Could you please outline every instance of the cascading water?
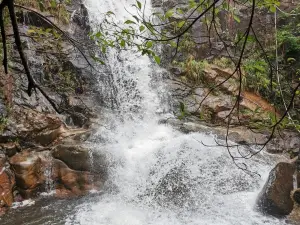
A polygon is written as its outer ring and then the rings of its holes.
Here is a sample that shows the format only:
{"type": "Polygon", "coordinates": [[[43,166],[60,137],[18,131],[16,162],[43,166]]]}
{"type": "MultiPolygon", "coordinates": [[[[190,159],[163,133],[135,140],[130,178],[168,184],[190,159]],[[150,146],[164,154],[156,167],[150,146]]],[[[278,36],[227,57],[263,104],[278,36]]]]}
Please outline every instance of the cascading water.
{"type": "MultiPolygon", "coordinates": [[[[165,111],[162,106],[168,105],[161,101],[165,89],[161,81],[157,78],[161,72],[159,68],[152,63],[148,57],[143,57],[133,52],[119,52],[115,50],[109,53],[107,64],[114,78],[114,84],[116,88],[116,100],[118,107],[117,112],[107,113],[106,123],[94,137],[95,149],[106,153],[110,158],[109,173],[105,191],[96,201],[84,203],[76,207],[76,212],[68,217],[66,224],[71,225],[79,224],[84,225],[167,225],[196,224],[207,225],[218,224],[222,225],[243,224],[283,224],[284,222],[277,219],[264,216],[254,210],[255,199],[273,163],[266,155],[260,155],[248,162],[250,167],[260,173],[263,177],[251,176],[240,170],[233,164],[225,148],[218,147],[210,148],[201,145],[199,141],[214,145],[214,136],[199,133],[183,134],[165,125],[157,123],[160,118],[158,114],[165,111]]],[[[133,1],[127,0],[114,1],[108,0],[87,0],[86,4],[95,27],[101,22],[101,14],[110,10],[114,12],[119,20],[124,20],[128,14],[124,8],[129,9],[133,1]]],[[[151,9],[150,4],[146,8],[151,9]]]]}

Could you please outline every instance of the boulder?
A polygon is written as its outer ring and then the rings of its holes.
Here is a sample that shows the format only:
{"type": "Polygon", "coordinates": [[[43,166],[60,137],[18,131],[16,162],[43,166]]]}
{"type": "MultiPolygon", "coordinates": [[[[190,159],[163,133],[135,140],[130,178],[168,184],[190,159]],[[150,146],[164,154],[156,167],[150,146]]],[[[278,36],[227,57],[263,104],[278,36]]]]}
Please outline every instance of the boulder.
{"type": "Polygon", "coordinates": [[[55,186],[56,193],[58,197],[70,197],[74,196],[83,195],[87,193],[88,191],[101,188],[103,184],[101,177],[85,171],[76,171],[71,169],[63,162],[57,159],[53,159],[52,180],[54,180],[56,185],[55,186]]]}
{"type": "MultiPolygon", "coordinates": [[[[17,188],[25,198],[37,196],[36,195],[41,192],[49,191],[55,190],[59,197],[70,197],[82,195],[93,189],[98,189],[102,187],[104,178],[102,175],[93,173],[86,171],[81,171],[70,169],[68,165],[61,160],[53,158],[50,151],[35,152],[23,151],[13,156],[10,160],[10,164],[15,172],[17,188]]],[[[67,160],[74,168],[83,170],[88,168],[89,161],[88,160],[88,152],[84,149],[68,146],[61,146],[56,151],[56,155],[65,159],[69,157],[71,158],[67,160]]]]}
{"type": "Polygon", "coordinates": [[[0,212],[4,211],[1,208],[6,207],[8,207],[12,205],[14,199],[13,195],[13,191],[15,184],[15,177],[13,173],[10,168],[9,164],[6,159],[5,155],[1,154],[0,156],[0,212]]]}
{"type": "Polygon", "coordinates": [[[72,169],[82,171],[90,171],[91,163],[91,159],[90,155],[89,150],[78,145],[58,145],[53,149],[52,154],[53,157],[62,161],[69,167],[72,169]]]}
{"type": "Polygon", "coordinates": [[[15,172],[16,178],[16,185],[20,188],[24,190],[33,190],[44,183],[45,181],[45,177],[43,171],[43,161],[41,157],[41,153],[32,152],[26,151],[14,155],[10,160],[10,163],[12,167],[15,172]]]}
{"type": "Polygon", "coordinates": [[[91,151],[79,145],[62,144],[57,146],[52,150],[52,155],[53,157],[62,161],[71,169],[81,171],[88,171],[96,174],[100,174],[102,177],[106,177],[106,161],[104,156],[91,151]]]}
{"type": "Polygon", "coordinates": [[[292,212],[289,214],[288,219],[290,221],[287,221],[291,224],[297,225],[300,224],[300,189],[298,188],[291,193],[291,197],[294,202],[294,206],[292,212]]]}
{"type": "Polygon", "coordinates": [[[293,202],[291,198],[290,199],[290,194],[293,189],[293,175],[295,171],[295,166],[292,164],[282,162],[277,164],[275,168],[271,170],[268,179],[261,192],[259,196],[257,201],[257,205],[260,211],[267,214],[279,217],[288,215],[292,211],[293,207],[293,202]]]}

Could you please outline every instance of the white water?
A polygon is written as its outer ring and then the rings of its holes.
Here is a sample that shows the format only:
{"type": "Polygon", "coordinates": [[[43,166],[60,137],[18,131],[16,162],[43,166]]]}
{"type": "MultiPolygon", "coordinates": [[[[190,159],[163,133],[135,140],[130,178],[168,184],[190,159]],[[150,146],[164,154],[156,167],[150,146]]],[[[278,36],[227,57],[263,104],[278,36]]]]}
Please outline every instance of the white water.
{"type": "MultiPolygon", "coordinates": [[[[104,124],[95,136],[95,149],[106,153],[109,160],[109,176],[104,193],[99,197],[99,201],[91,203],[87,202],[76,207],[76,213],[67,219],[66,224],[71,225],[196,225],[269,225],[284,224],[284,222],[262,215],[254,210],[255,200],[273,163],[266,155],[261,155],[247,162],[251,170],[259,172],[263,177],[252,177],[235,167],[224,148],[208,148],[199,143],[200,139],[207,144],[215,144],[213,135],[207,135],[199,133],[183,134],[166,125],[158,124],[160,118],[157,114],[165,111],[165,104],[161,99],[166,94],[162,82],[152,77],[160,77],[161,70],[148,59],[132,52],[124,52],[110,51],[107,64],[112,74],[117,91],[116,98],[118,105],[116,112],[107,114],[104,124]]],[[[121,21],[128,15],[124,9],[135,1],[119,0],[87,0],[86,3],[95,26],[101,21],[100,12],[113,11],[121,21]]]]}

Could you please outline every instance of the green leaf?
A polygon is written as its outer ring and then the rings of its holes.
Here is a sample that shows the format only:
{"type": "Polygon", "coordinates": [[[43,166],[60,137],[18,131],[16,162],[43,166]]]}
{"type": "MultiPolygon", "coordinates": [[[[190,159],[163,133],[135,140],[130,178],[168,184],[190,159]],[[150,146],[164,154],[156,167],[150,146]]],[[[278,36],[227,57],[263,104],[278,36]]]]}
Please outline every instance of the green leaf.
{"type": "Polygon", "coordinates": [[[242,22],[241,21],[240,18],[236,15],[233,15],[234,20],[238,23],[242,22]]]}
{"type": "Polygon", "coordinates": [[[120,43],[120,46],[124,48],[126,43],[124,39],[122,39],[120,43]]]}
{"type": "Polygon", "coordinates": [[[142,5],[140,1],[136,1],[137,3],[138,8],[141,9],[142,7],[142,5]]]}
{"type": "Polygon", "coordinates": [[[44,5],[42,1],[39,1],[38,3],[40,11],[43,12],[45,10],[44,5]]]}
{"type": "Polygon", "coordinates": [[[57,4],[56,0],[51,0],[51,2],[50,3],[52,8],[54,8],[58,5],[57,4]]]}
{"type": "Polygon", "coordinates": [[[141,25],[139,28],[140,32],[144,31],[145,30],[145,26],[141,25]]]}
{"type": "Polygon", "coordinates": [[[148,41],[146,44],[147,49],[148,48],[151,48],[153,45],[152,41],[148,41]]]}
{"type": "Polygon", "coordinates": [[[170,41],[170,45],[175,48],[176,46],[177,48],[177,43],[174,41],[170,41]]]}
{"type": "Polygon", "coordinates": [[[197,5],[195,1],[196,0],[189,0],[189,7],[191,8],[195,8],[197,5]]]}
{"type": "Polygon", "coordinates": [[[186,21],[182,21],[178,23],[177,26],[178,28],[182,28],[184,26],[185,22],[186,21]]]}
{"type": "Polygon", "coordinates": [[[95,60],[97,62],[102,63],[100,64],[105,65],[104,61],[103,61],[98,57],[94,55],[93,57],[92,55],[93,60],[95,60]]]}
{"type": "Polygon", "coordinates": [[[138,23],[139,23],[139,18],[137,16],[133,15],[133,16],[138,23]]]}
{"type": "Polygon", "coordinates": [[[276,7],[273,5],[271,5],[269,9],[271,13],[272,11],[273,13],[276,12],[276,7]]]}
{"type": "Polygon", "coordinates": [[[125,23],[126,24],[137,24],[133,21],[131,20],[126,20],[125,23]]]}
{"type": "Polygon", "coordinates": [[[94,35],[98,38],[100,38],[102,35],[102,33],[100,32],[98,32],[94,35]]]}
{"type": "Polygon", "coordinates": [[[184,14],[183,10],[179,8],[176,9],[176,10],[178,14],[184,14]]]}
{"type": "Polygon", "coordinates": [[[157,64],[160,64],[161,60],[160,57],[155,55],[154,57],[154,61],[155,60],[157,64]]]}
{"type": "Polygon", "coordinates": [[[171,9],[167,11],[165,15],[166,20],[167,19],[173,16],[173,10],[171,9]]]}
{"type": "Polygon", "coordinates": [[[106,15],[115,15],[114,12],[110,11],[106,12],[106,15]]]}

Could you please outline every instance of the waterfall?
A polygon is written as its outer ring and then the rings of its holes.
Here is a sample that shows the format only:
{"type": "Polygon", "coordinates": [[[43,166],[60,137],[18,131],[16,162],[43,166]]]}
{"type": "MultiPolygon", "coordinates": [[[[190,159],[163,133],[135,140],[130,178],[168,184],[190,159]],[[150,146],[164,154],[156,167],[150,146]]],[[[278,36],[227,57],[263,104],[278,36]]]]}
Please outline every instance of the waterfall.
{"type": "MultiPolygon", "coordinates": [[[[192,225],[248,225],[252,224],[283,225],[283,221],[262,215],[254,210],[255,199],[267,176],[273,163],[267,154],[261,154],[246,162],[252,170],[259,172],[263,177],[251,176],[240,170],[234,165],[225,148],[221,147],[207,147],[198,143],[202,141],[208,145],[215,145],[215,135],[199,133],[183,134],[169,126],[158,122],[163,116],[167,117],[168,105],[164,100],[168,94],[163,81],[160,77],[165,71],[157,66],[146,56],[141,56],[133,51],[121,52],[114,50],[110,50],[107,57],[106,70],[111,74],[114,88],[116,107],[112,110],[107,110],[99,129],[92,139],[94,150],[104,152],[109,160],[108,173],[108,178],[105,189],[94,201],[82,203],[76,206],[74,214],[68,217],[66,224],[73,225],[179,225],[187,224],[192,225]]],[[[86,0],[86,5],[95,29],[101,21],[103,14],[109,10],[114,11],[120,21],[124,20],[128,15],[126,11],[134,1],[126,0],[86,0]]],[[[151,10],[150,2],[148,1],[146,9],[151,10]]],[[[99,89],[104,85],[99,82],[99,89]]]]}

